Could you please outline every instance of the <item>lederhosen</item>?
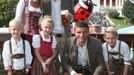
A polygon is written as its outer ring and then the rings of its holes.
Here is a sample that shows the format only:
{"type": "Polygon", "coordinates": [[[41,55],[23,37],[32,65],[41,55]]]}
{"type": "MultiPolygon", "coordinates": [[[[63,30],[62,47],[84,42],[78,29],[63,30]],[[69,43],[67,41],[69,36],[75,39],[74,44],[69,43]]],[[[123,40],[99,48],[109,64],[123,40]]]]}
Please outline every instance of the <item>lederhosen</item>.
{"type": "Polygon", "coordinates": [[[15,54],[12,53],[12,48],[11,39],[9,43],[10,49],[10,53],[12,56],[11,57],[11,62],[12,70],[13,74],[11,75],[26,75],[25,68],[24,66],[24,69],[20,70],[17,70],[13,69],[13,60],[12,59],[17,59],[24,58],[24,65],[26,65],[25,50],[25,41],[23,39],[23,44],[24,54],[19,54],[21,53],[15,54]]]}
{"type": "Polygon", "coordinates": [[[122,75],[124,68],[124,61],[122,57],[124,56],[122,55],[120,49],[121,45],[121,41],[119,41],[118,52],[112,52],[108,51],[108,45],[106,45],[108,53],[108,60],[109,58],[110,53],[112,55],[118,55],[119,57],[119,59],[116,59],[112,57],[112,59],[113,60],[109,61],[110,67],[110,69],[113,74],[111,75],[122,75]]]}

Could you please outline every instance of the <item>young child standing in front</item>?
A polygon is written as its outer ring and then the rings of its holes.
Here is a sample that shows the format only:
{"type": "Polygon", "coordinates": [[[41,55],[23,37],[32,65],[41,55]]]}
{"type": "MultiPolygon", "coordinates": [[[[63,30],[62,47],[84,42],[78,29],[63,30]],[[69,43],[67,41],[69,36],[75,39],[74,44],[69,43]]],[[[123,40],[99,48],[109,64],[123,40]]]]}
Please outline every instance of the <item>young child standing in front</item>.
{"type": "Polygon", "coordinates": [[[30,65],[32,61],[32,58],[30,45],[28,41],[24,40],[21,38],[21,34],[23,31],[23,26],[24,26],[22,22],[17,20],[14,20],[14,19],[10,21],[9,24],[9,30],[12,36],[10,40],[8,40],[4,43],[2,55],[3,59],[4,66],[6,71],[7,71],[7,75],[26,75],[31,67],[30,65]]]}
{"type": "Polygon", "coordinates": [[[35,51],[36,58],[34,60],[33,64],[32,73],[30,74],[35,75],[57,75],[55,67],[54,60],[57,54],[57,53],[55,49],[57,44],[56,38],[52,35],[52,30],[53,32],[54,25],[51,17],[47,15],[48,16],[44,16],[43,21],[41,21],[41,28],[40,33],[39,35],[35,35],[33,36],[33,40],[32,44],[35,51]]]}

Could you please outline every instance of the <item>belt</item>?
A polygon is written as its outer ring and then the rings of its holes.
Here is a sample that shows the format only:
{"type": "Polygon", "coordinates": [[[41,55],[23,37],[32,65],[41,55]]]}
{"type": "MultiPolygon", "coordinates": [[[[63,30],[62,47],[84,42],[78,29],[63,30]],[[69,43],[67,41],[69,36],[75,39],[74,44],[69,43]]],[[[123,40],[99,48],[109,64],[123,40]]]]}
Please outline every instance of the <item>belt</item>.
{"type": "Polygon", "coordinates": [[[13,70],[13,72],[25,72],[25,70],[23,69],[21,70],[13,70]]]}
{"type": "Polygon", "coordinates": [[[13,54],[12,57],[12,59],[20,59],[25,57],[25,55],[23,54],[13,54]]]}
{"type": "Polygon", "coordinates": [[[92,75],[90,71],[90,69],[88,65],[85,66],[81,65],[76,65],[75,67],[74,65],[74,70],[79,73],[81,73],[85,75],[92,75]]]}

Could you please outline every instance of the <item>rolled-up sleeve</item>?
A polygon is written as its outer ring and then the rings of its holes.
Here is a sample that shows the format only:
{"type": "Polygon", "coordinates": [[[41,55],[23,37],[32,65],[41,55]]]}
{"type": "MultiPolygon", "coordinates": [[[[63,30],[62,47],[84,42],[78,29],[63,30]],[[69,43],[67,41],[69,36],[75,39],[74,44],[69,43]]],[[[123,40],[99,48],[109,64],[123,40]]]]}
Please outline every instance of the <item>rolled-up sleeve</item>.
{"type": "Polygon", "coordinates": [[[38,35],[34,35],[32,39],[32,44],[33,48],[39,48],[40,46],[40,36],[38,35]]]}
{"type": "Polygon", "coordinates": [[[122,47],[121,48],[122,52],[121,50],[122,53],[120,54],[123,54],[124,64],[126,64],[130,65],[130,55],[129,46],[125,43],[124,42],[120,44],[123,44],[121,45],[122,47]]]}
{"type": "Polygon", "coordinates": [[[108,52],[106,48],[106,44],[105,42],[102,46],[103,50],[103,54],[105,63],[109,62],[108,61],[108,52]]]}

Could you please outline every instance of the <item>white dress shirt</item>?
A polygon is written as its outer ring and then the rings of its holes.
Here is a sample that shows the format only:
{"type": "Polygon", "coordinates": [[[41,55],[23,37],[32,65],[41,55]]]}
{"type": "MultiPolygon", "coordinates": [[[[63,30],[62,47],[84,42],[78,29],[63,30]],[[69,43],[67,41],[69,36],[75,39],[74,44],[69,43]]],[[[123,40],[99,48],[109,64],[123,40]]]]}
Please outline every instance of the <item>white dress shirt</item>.
{"type": "MultiPolygon", "coordinates": [[[[9,44],[9,40],[5,42],[3,47],[2,58],[3,56],[3,61],[5,69],[6,70],[8,70],[10,65],[11,66],[12,66],[13,69],[17,70],[21,70],[25,68],[24,62],[24,58],[18,59],[13,58],[15,59],[11,59],[10,48],[9,44]],[[13,62],[13,63],[10,62],[14,61],[13,62]]],[[[11,38],[12,52],[12,54],[18,54],[19,53],[24,54],[23,43],[22,38],[17,44],[13,38],[11,38]]],[[[31,47],[30,46],[29,42],[25,40],[25,56],[26,62],[25,60],[26,64],[29,64],[30,65],[32,61],[31,47]]]]}
{"type": "MultiPolygon", "coordinates": [[[[89,63],[89,59],[88,55],[89,57],[87,47],[87,41],[86,43],[82,48],[77,42],[78,50],[78,59],[77,64],[80,65],[85,66],[89,63]]],[[[73,69],[70,73],[72,75],[74,75],[76,73],[73,69]]]]}
{"type": "Polygon", "coordinates": [[[78,60],[77,64],[80,65],[84,66],[88,64],[88,54],[87,47],[87,43],[82,47],[78,44],[77,43],[78,47],[78,60]]]}
{"type": "MultiPolygon", "coordinates": [[[[130,62],[127,61],[130,61],[130,53],[129,48],[127,44],[124,42],[122,40],[120,46],[120,52],[122,56],[123,54],[123,57],[120,57],[124,59],[124,64],[126,64],[130,65],[130,62]]],[[[118,40],[117,39],[116,44],[114,48],[111,48],[108,44],[108,50],[107,49],[107,43],[105,43],[102,45],[103,49],[103,53],[105,62],[109,61],[108,60],[108,51],[109,51],[112,52],[119,52],[119,43],[120,41],[118,40]]],[[[112,55],[113,58],[118,59],[119,59],[119,55],[112,55]]]]}
{"type": "MultiPolygon", "coordinates": [[[[33,38],[32,44],[33,48],[39,48],[40,46],[40,35],[38,34],[39,35],[34,35],[33,38]]],[[[55,36],[53,36],[52,39],[53,40],[52,43],[52,48],[56,48],[57,42],[55,36]]],[[[45,38],[42,34],[41,32],[41,36],[43,40],[43,41],[50,42],[51,40],[50,35],[49,38],[45,38]]]]}

